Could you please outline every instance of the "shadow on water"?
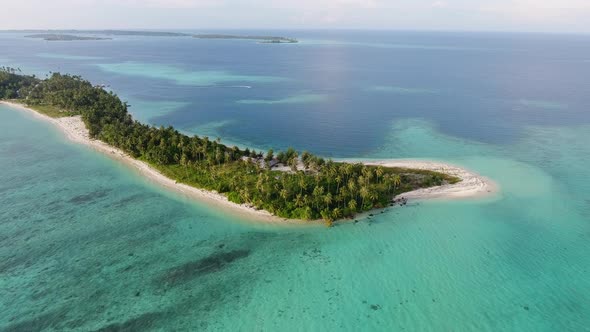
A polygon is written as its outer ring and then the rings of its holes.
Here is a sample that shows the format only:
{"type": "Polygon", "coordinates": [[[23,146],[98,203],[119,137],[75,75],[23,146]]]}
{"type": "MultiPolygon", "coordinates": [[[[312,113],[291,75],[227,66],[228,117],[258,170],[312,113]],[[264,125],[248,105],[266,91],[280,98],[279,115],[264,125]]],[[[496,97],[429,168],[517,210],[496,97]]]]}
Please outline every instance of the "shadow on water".
{"type": "Polygon", "coordinates": [[[101,189],[99,190],[93,191],[89,193],[85,194],[78,195],[74,197],[69,200],[70,203],[79,204],[83,204],[88,203],[107,196],[111,190],[101,189]]]}
{"type": "MultiPolygon", "coordinates": [[[[103,256],[94,256],[98,249],[108,252],[117,248],[121,250],[129,246],[140,246],[144,243],[156,240],[164,236],[174,227],[170,224],[162,222],[156,218],[152,219],[146,219],[141,225],[120,223],[115,229],[110,224],[99,225],[95,227],[75,227],[76,220],[72,215],[68,218],[64,217],[55,221],[62,223],[62,226],[48,226],[48,228],[41,228],[33,229],[33,227],[18,229],[7,236],[0,237],[0,249],[18,243],[24,244],[17,250],[0,252],[0,275],[10,273],[23,273],[29,268],[37,264],[53,261],[55,257],[60,257],[66,252],[75,253],[75,256],[96,259],[102,264],[106,257],[120,257],[107,254],[103,256]],[[69,232],[63,232],[67,228],[69,232]]],[[[71,265],[70,264],[60,267],[55,267],[59,270],[71,265]]],[[[70,263],[75,265],[74,260],[70,263]]]]}
{"type": "MultiPolygon", "coordinates": [[[[160,311],[148,312],[138,315],[123,321],[109,324],[93,331],[98,332],[154,331],[169,330],[195,331],[211,329],[211,323],[217,317],[216,310],[222,308],[232,311],[227,307],[230,303],[239,306],[242,300],[249,302],[248,298],[241,298],[239,290],[244,285],[247,275],[238,274],[221,282],[212,280],[204,282],[204,286],[195,288],[190,292],[184,291],[176,295],[172,306],[164,308],[160,311]]],[[[76,328],[83,325],[77,325],[68,327],[76,328]]]]}
{"type": "MultiPolygon", "coordinates": [[[[65,326],[61,324],[67,316],[67,310],[63,309],[59,311],[43,314],[28,320],[12,325],[6,327],[6,332],[21,332],[42,331],[48,329],[62,329],[65,327],[69,329],[74,329],[78,328],[84,323],[83,319],[68,322],[65,326]]],[[[161,321],[167,314],[163,312],[148,312],[120,323],[113,323],[96,330],[96,332],[112,332],[135,331],[145,331],[155,328],[157,323],[161,321]]]]}
{"type": "MultiPolygon", "coordinates": [[[[236,304],[240,302],[240,289],[244,286],[247,276],[239,273],[228,276],[216,273],[223,273],[224,269],[232,262],[250,255],[250,250],[236,250],[222,253],[217,252],[198,260],[170,269],[163,275],[158,278],[154,284],[155,288],[161,287],[161,283],[176,285],[176,292],[172,289],[164,297],[174,299],[171,306],[162,308],[158,311],[144,313],[121,322],[111,323],[94,331],[98,332],[142,331],[163,330],[199,330],[206,329],[210,323],[209,315],[214,314],[216,309],[230,302],[236,304]],[[208,274],[213,278],[207,278],[199,281],[199,285],[191,286],[188,290],[185,286],[194,279],[208,274]]],[[[144,296],[136,293],[137,297],[144,296]]]]}
{"type": "Polygon", "coordinates": [[[209,254],[195,260],[191,260],[168,268],[153,277],[153,282],[144,291],[135,293],[136,298],[150,297],[174,299],[171,306],[160,307],[158,311],[145,313],[120,322],[104,326],[96,331],[140,331],[157,330],[162,328],[176,330],[203,330],[211,327],[218,315],[217,311],[221,308],[225,311],[237,310],[245,302],[250,301],[251,282],[256,282],[260,264],[250,262],[240,264],[240,268],[231,268],[244,259],[257,259],[252,257],[254,253],[269,245],[274,246],[284,238],[268,233],[249,232],[235,237],[211,239],[215,242],[207,241],[201,242],[198,247],[209,250],[209,254]],[[226,247],[237,245],[239,249],[231,250],[226,247]]]}
{"type": "Polygon", "coordinates": [[[31,291],[28,297],[32,301],[25,314],[11,309],[0,324],[0,331],[78,330],[83,331],[146,331],[162,329],[190,330],[217,329],[220,323],[217,319],[221,313],[236,313],[254,297],[251,291],[261,279],[266,269],[281,269],[285,257],[297,252],[302,243],[309,244],[306,234],[296,233],[250,232],[234,234],[221,234],[203,238],[191,244],[175,241],[177,234],[169,231],[176,229],[159,217],[142,223],[122,224],[115,229],[105,225],[91,230],[85,227],[74,233],[74,239],[53,247],[29,248],[12,257],[4,269],[13,276],[24,274],[30,265],[41,259],[50,260],[66,252],[70,253],[75,243],[74,255],[59,265],[38,265],[44,279],[50,278],[56,282],[47,283],[36,278],[26,285],[31,291]],[[96,284],[97,279],[105,281],[96,284]]]}
{"type": "Polygon", "coordinates": [[[21,332],[40,331],[50,329],[59,329],[59,327],[68,314],[68,310],[64,307],[53,311],[36,316],[30,319],[26,320],[10,325],[6,326],[2,331],[9,332],[21,332]]]}
{"type": "Polygon", "coordinates": [[[143,193],[138,193],[140,194],[134,194],[127,197],[121,199],[105,206],[107,208],[122,208],[137,202],[141,202],[143,200],[152,199],[157,196],[143,193]]]}
{"type": "Polygon", "coordinates": [[[157,323],[167,314],[163,312],[148,312],[133,318],[121,323],[114,323],[101,328],[95,331],[98,332],[109,332],[140,331],[144,331],[155,328],[157,323]]]}
{"type": "Polygon", "coordinates": [[[251,250],[247,249],[241,249],[228,252],[216,252],[204,258],[182,264],[167,271],[155,281],[159,284],[162,283],[173,286],[208,274],[213,272],[217,272],[223,269],[234,261],[250,256],[251,250]]]}

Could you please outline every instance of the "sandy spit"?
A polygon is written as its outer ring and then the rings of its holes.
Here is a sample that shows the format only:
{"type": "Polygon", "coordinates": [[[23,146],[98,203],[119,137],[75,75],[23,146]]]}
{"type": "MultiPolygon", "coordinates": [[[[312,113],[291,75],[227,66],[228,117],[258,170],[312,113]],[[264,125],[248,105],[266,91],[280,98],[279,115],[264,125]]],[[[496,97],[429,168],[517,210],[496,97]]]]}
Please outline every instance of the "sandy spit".
{"type": "Polygon", "coordinates": [[[493,195],[498,192],[498,187],[496,183],[489,179],[465,168],[447,163],[432,161],[402,159],[397,160],[365,161],[364,164],[369,165],[380,165],[386,167],[396,167],[417,169],[434,171],[458,177],[462,180],[455,184],[448,184],[440,186],[428,188],[424,188],[409,192],[404,193],[398,196],[411,200],[440,199],[467,199],[471,198],[475,199],[493,195]]]}

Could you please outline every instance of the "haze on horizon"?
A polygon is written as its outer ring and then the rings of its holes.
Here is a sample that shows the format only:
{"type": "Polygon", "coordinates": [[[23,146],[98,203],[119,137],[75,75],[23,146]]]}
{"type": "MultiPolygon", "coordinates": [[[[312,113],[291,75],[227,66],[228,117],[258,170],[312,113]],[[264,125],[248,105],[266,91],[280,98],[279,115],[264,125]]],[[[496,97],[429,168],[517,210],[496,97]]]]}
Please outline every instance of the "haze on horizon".
{"type": "Polygon", "coordinates": [[[0,24],[0,30],[17,29],[238,29],[385,29],[495,31],[556,32],[590,33],[590,1],[586,0],[385,0],[285,0],[277,1],[255,0],[38,0],[4,1],[5,14],[0,24]]]}

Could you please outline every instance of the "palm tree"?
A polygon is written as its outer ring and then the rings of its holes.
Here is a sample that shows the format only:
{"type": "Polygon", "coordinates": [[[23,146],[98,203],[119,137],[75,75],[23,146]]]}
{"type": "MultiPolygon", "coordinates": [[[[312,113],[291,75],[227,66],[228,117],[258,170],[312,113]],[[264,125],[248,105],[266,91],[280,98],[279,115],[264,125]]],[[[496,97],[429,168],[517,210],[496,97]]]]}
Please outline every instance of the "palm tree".
{"type": "Polygon", "coordinates": [[[400,184],[401,186],[401,178],[399,174],[394,174],[392,178],[392,184],[394,185],[394,189],[395,191],[400,184]]]}
{"type": "Polygon", "coordinates": [[[330,191],[330,186],[333,181],[333,180],[338,174],[337,175],[337,170],[334,163],[330,158],[326,163],[324,167],[325,171],[326,170],[328,186],[328,191],[330,191]]]}
{"type": "Polygon", "coordinates": [[[201,157],[200,159],[201,155],[200,154],[201,148],[198,144],[198,143],[195,138],[194,140],[191,141],[191,143],[190,147],[193,158],[196,158],[200,163],[201,157]]]}
{"type": "Polygon", "coordinates": [[[374,205],[374,203],[378,198],[379,196],[377,192],[373,190],[369,190],[369,193],[368,197],[371,201],[372,205],[374,205]]]}
{"type": "Polygon", "coordinates": [[[348,204],[349,209],[353,211],[356,211],[357,207],[357,203],[356,200],[353,199],[349,201],[348,204]]]}
{"type": "Polygon", "coordinates": [[[333,220],[332,215],[329,210],[326,209],[321,211],[320,214],[321,215],[325,222],[327,227],[332,227],[333,223],[333,220]]]}
{"type": "Polygon", "coordinates": [[[350,176],[354,171],[354,166],[351,164],[349,163],[344,166],[344,172],[346,176],[346,177],[347,182],[350,178],[350,176]]]}
{"type": "MultiPolygon", "coordinates": [[[[363,177],[364,175],[364,180],[365,180],[367,185],[369,184],[373,176],[373,173],[371,168],[366,166],[363,166],[362,171],[363,177]]],[[[360,178],[359,176],[359,180],[360,182],[360,178]]]]}
{"type": "Polygon", "coordinates": [[[348,191],[347,187],[343,186],[340,190],[340,192],[337,197],[338,202],[341,202],[343,208],[345,207],[347,198],[349,194],[349,189],[348,191]]]}
{"type": "Polygon", "coordinates": [[[274,157],[274,153],[273,149],[269,149],[265,157],[265,161],[270,162],[274,157]]]}
{"type": "Polygon", "coordinates": [[[302,194],[304,189],[308,188],[307,187],[306,179],[304,174],[301,174],[301,175],[298,180],[298,184],[300,188],[300,194],[302,194]]]}
{"type": "Polygon", "coordinates": [[[218,146],[215,150],[215,160],[220,167],[221,163],[221,162],[223,158],[223,153],[222,155],[221,150],[218,146]]]}
{"type": "Polygon", "coordinates": [[[378,166],[376,170],[375,171],[376,177],[377,175],[378,183],[380,183],[380,179],[383,175],[384,174],[384,170],[382,166],[378,166]]]}
{"type": "Polygon", "coordinates": [[[303,205],[304,201],[304,200],[301,194],[297,194],[295,198],[295,204],[297,207],[301,207],[303,205]]]}
{"type": "Polygon", "coordinates": [[[361,175],[359,177],[358,175],[357,182],[359,186],[363,186],[366,185],[365,177],[361,175]]]}
{"type": "Polygon", "coordinates": [[[362,198],[361,208],[364,209],[365,204],[364,204],[367,197],[368,199],[369,195],[369,188],[368,190],[367,186],[362,186],[360,189],[360,195],[362,198]]]}
{"type": "Polygon", "coordinates": [[[237,188],[239,183],[239,179],[238,176],[233,176],[230,181],[230,186],[232,191],[233,191],[237,188]]]}
{"type": "Polygon", "coordinates": [[[188,178],[188,175],[187,166],[190,162],[187,158],[185,154],[183,152],[182,155],[179,161],[179,162],[183,167],[185,171],[186,178],[188,178]]]}
{"type": "Polygon", "coordinates": [[[384,174],[383,179],[384,184],[387,184],[388,186],[388,191],[386,192],[390,193],[391,189],[391,175],[389,174],[384,174]]]}
{"type": "Polygon", "coordinates": [[[289,193],[287,189],[283,188],[284,189],[280,190],[280,195],[283,199],[285,204],[286,204],[286,202],[289,196],[289,193]]]}
{"type": "Polygon", "coordinates": [[[298,160],[297,155],[289,160],[289,165],[290,167],[293,172],[297,172],[297,168],[298,160]]]}
{"type": "Polygon", "coordinates": [[[262,173],[258,175],[258,178],[256,184],[256,188],[260,193],[264,193],[264,185],[265,183],[264,178],[262,173]]]}
{"type": "Polygon", "coordinates": [[[333,201],[333,197],[331,193],[329,191],[324,197],[324,201],[326,205],[326,208],[328,208],[333,201]]]}
{"type": "Polygon", "coordinates": [[[342,183],[342,177],[339,175],[338,174],[335,178],[335,180],[337,184],[337,188],[336,192],[338,193],[340,188],[340,184],[342,183]]]}
{"type": "Polygon", "coordinates": [[[250,195],[249,191],[247,187],[245,187],[245,188],[241,190],[240,195],[243,201],[246,202],[250,202],[250,195]]]}
{"type": "Polygon", "coordinates": [[[208,148],[209,144],[208,141],[205,141],[201,147],[201,151],[200,151],[203,157],[203,159],[208,158],[208,148]]]}
{"type": "Polygon", "coordinates": [[[332,216],[335,220],[340,218],[342,216],[342,212],[340,208],[336,207],[332,212],[332,216]]]}
{"type": "Polygon", "coordinates": [[[348,189],[350,193],[351,196],[356,196],[356,189],[357,187],[355,181],[352,179],[350,179],[348,183],[348,189]]]}
{"type": "Polygon", "coordinates": [[[324,187],[318,186],[316,186],[313,191],[312,194],[312,195],[314,198],[316,205],[316,209],[320,208],[319,207],[319,198],[323,195],[324,191],[324,187]]]}
{"type": "Polygon", "coordinates": [[[236,146],[235,145],[232,149],[232,161],[234,160],[238,160],[240,156],[240,151],[238,147],[236,146]]]}
{"type": "Polygon", "coordinates": [[[304,165],[305,170],[308,170],[310,166],[310,160],[311,154],[307,151],[303,151],[301,155],[301,158],[304,165]]]}

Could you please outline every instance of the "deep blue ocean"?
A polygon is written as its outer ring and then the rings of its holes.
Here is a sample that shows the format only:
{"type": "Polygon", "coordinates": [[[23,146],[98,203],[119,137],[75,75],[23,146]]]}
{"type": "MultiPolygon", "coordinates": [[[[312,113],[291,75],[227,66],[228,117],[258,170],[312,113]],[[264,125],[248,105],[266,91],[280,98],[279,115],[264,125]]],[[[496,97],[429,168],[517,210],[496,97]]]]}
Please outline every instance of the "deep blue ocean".
{"type": "Polygon", "coordinates": [[[56,129],[24,113],[0,105],[0,330],[15,331],[57,330],[261,330],[304,331],[317,330],[590,331],[590,42],[589,35],[365,31],[301,31],[243,31],[239,34],[270,34],[298,38],[299,44],[260,44],[250,40],[203,40],[184,37],[116,37],[109,41],[51,42],[27,38],[21,33],[0,33],[0,63],[41,77],[55,71],[80,75],[96,84],[104,84],[129,103],[132,114],[143,123],[175,127],[186,133],[219,137],[226,143],[266,150],[292,147],[335,158],[420,158],[448,161],[470,168],[497,181],[502,191],[495,197],[483,200],[422,202],[333,228],[258,225],[163,190],[114,160],[67,141],[56,129]]]}

